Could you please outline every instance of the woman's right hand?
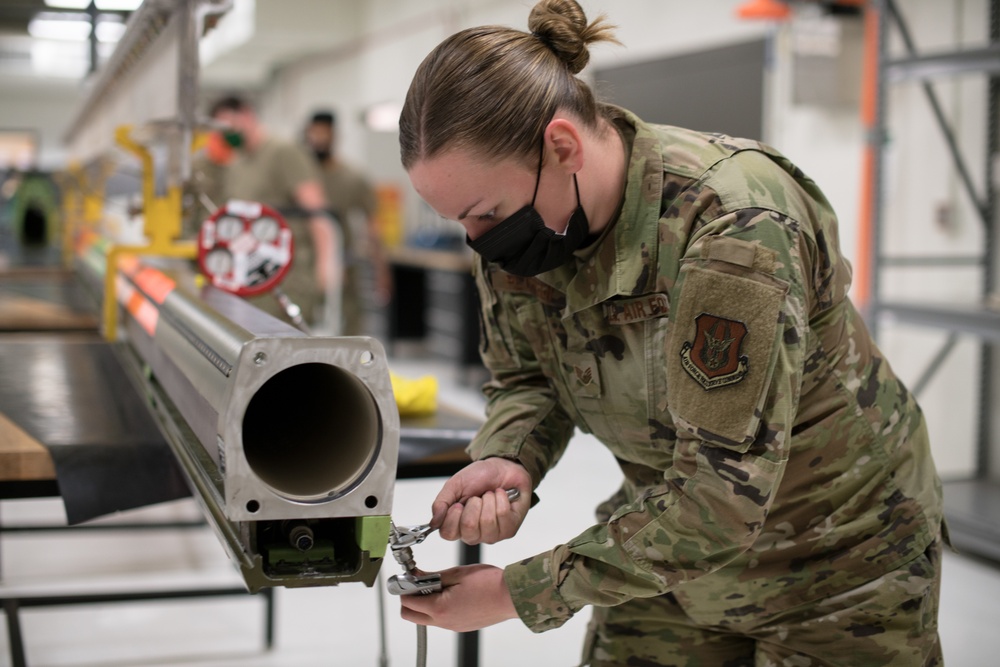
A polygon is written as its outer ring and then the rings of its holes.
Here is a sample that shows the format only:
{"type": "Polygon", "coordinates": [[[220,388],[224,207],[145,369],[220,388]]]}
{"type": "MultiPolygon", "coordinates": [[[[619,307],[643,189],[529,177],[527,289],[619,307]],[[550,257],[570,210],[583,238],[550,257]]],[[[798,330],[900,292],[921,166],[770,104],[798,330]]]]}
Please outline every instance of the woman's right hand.
{"type": "Polygon", "coordinates": [[[491,544],[515,536],[529,509],[532,485],[529,473],[517,462],[500,458],[489,458],[471,463],[448,480],[433,503],[431,526],[438,528],[442,537],[448,540],[460,540],[469,545],[484,543],[491,544]],[[521,495],[513,502],[508,501],[507,489],[517,489],[521,495]]]}

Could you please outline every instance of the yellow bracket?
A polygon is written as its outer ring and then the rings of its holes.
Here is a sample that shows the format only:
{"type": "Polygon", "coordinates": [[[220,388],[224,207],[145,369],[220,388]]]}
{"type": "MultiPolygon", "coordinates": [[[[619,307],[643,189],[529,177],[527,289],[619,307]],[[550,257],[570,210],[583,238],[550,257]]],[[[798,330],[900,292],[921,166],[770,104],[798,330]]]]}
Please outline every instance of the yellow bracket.
{"type": "Polygon", "coordinates": [[[102,217],[105,198],[105,184],[111,173],[111,166],[107,161],[96,166],[90,173],[78,164],[71,164],[63,180],[64,191],[63,198],[64,213],[63,232],[63,258],[65,266],[71,266],[73,255],[76,250],[76,238],[81,229],[96,230],[102,217]]]}
{"type": "Polygon", "coordinates": [[[191,149],[192,153],[205,149],[207,145],[209,136],[209,132],[199,129],[194,131],[192,138],[192,144],[191,149]]]}
{"type": "Polygon", "coordinates": [[[139,157],[142,162],[142,182],[144,230],[149,245],[141,246],[125,246],[113,244],[107,249],[104,283],[103,323],[105,339],[112,341],[117,338],[117,315],[116,282],[118,261],[122,255],[150,255],[175,258],[194,259],[197,255],[197,244],[193,241],[176,241],[182,230],[182,186],[169,186],[164,196],[156,195],[154,165],[152,156],[146,147],[134,141],[131,136],[131,126],[123,125],[116,128],[116,140],[119,145],[139,157]]]}

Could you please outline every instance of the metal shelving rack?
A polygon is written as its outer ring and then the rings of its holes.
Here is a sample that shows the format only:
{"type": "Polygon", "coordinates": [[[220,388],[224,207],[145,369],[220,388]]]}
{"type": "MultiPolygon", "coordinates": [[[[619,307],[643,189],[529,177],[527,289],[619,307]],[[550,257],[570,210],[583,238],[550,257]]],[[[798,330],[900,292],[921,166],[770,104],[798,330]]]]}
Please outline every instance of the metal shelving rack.
{"type": "Polygon", "coordinates": [[[910,325],[937,328],[948,332],[948,338],[911,389],[917,396],[943,364],[961,336],[976,336],[981,342],[980,395],[977,430],[977,466],[972,478],[945,484],[945,511],[953,541],[962,550],[1000,561],[1000,456],[998,431],[1000,355],[996,354],[1000,338],[1000,311],[988,309],[984,298],[997,291],[998,245],[997,195],[994,174],[1000,150],[998,108],[1000,104],[1000,0],[989,0],[989,44],[985,47],[954,52],[925,55],[918,53],[897,0],[879,0],[879,81],[877,99],[875,173],[874,222],[871,321],[873,329],[884,315],[910,325]],[[886,85],[905,80],[920,82],[953,159],[954,168],[983,225],[985,233],[982,255],[975,257],[926,257],[892,258],[885,255],[881,235],[884,203],[881,196],[882,151],[886,134],[886,85]],[[895,266],[977,266],[981,272],[983,306],[941,307],[920,303],[880,301],[880,270],[895,266]],[[984,183],[976,184],[930,80],[952,76],[974,74],[988,76],[986,124],[987,151],[984,183]],[[887,56],[886,40],[890,22],[898,32],[908,56],[894,60],[887,56]]]}

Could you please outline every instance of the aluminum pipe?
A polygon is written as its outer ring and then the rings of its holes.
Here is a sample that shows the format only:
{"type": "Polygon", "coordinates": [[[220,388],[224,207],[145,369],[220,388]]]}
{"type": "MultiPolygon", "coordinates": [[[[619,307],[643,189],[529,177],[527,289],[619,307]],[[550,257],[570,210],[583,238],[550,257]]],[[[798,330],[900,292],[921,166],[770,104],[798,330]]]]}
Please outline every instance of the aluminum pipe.
{"type": "MultiPolygon", "coordinates": [[[[209,286],[196,293],[183,289],[169,275],[127,256],[120,262],[116,283],[124,330],[120,347],[192,486],[252,591],[265,586],[327,585],[347,581],[374,582],[387,543],[399,441],[399,420],[384,352],[379,342],[369,337],[310,338],[240,299],[209,286]]],[[[102,251],[96,246],[84,258],[95,278],[104,272],[102,251]]]]}

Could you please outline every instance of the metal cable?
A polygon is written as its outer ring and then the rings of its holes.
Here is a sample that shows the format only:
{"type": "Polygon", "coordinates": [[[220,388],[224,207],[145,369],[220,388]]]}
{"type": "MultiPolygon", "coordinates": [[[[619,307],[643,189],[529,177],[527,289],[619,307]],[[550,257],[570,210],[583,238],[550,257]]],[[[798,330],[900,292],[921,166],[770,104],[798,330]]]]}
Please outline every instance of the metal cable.
{"type": "MultiPolygon", "coordinates": [[[[385,613],[385,589],[381,569],[377,575],[379,628],[380,646],[380,653],[378,661],[379,667],[389,667],[385,613]]],[[[417,624],[416,667],[426,667],[427,647],[427,626],[417,624]]]]}
{"type": "Polygon", "coordinates": [[[377,602],[379,622],[380,651],[379,660],[379,667],[389,667],[385,611],[385,588],[381,568],[378,573],[376,585],[378,589],[378,597],[377,602]]]}
{"type": "Polygon", "coordinates": [[[417,644],[416,667],[426,667],[427,645],[427,626],[417,624],[417,644]]]}

